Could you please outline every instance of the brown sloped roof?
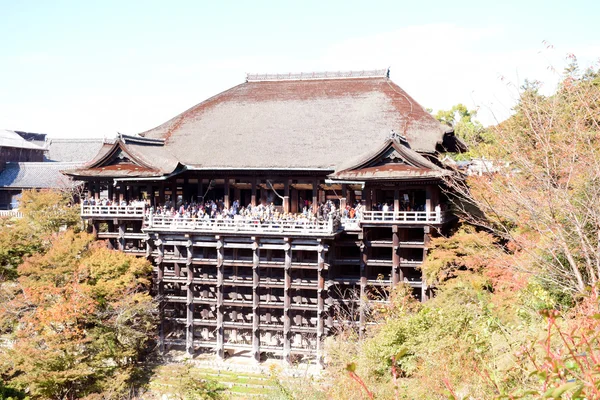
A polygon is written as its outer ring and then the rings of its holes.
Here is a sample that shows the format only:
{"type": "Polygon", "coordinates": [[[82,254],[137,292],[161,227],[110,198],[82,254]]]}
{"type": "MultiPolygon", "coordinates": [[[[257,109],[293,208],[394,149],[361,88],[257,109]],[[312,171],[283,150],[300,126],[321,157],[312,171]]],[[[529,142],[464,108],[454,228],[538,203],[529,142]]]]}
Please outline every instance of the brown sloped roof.
{"type": "Polygon", "coordinates": [[[368,152],[343,166],[329,177],[335,180],[349,180],[358,181],[387,179],[388,180],[397,180],[421,178],[439,178],[449,174],[450,172],[441,168],[410,148],[408,143],[403,139],[390,139],[384,142],[380,148],[373,152],[368,152]]]}
{"type": "Polygon", "coordinates": [[[163,124],[139,135],[148,138],[165,139],[164,149],[180,162],[191,168],[228,168],[251,169],[271,168],[286,169],[290,168],[334,170],[340,164],[363,153],[367,149],[376,149],[392,130],[405,135],[415,151],[435,152],[436,145],[443,140],[444,128],[427,111],[391,80],[384,75],[372,78],[323,79],[295,79],[248,81],[204,101],[163,124]]]}
{"type": "Polygon", "coordinates": [[[75,176],[87,176],[110,177],[140,177],[161,176],[170,174],[179,166],[179,162],[164,147],[163,141],[124,135],[119,135],[118,139],[113,144],[104,144],[100,149],[97,155],[82,168],[65,172],[65,174],[75,176]],[[119,153],[126,156],[129,160],[125,162],[118,162],[119,153]]]}

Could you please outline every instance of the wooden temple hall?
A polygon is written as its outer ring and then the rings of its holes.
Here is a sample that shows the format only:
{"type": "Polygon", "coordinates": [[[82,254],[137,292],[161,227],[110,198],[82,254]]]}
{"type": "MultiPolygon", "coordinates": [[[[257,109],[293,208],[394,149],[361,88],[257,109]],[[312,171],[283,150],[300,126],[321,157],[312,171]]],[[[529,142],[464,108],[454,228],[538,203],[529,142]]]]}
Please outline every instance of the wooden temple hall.
{"type": "Polygon", "coordinates": [[[248,75],[245,82],[203,101],[154,129],[133,136],[119,135],[114,142],[105,144],[95,158],[83,167],[63,172],[86,183],[87,197],[80,208],[90,230],[114,248],[150,259],[154,266],[155,294],[160,302],[160,346],[184,349],[192,355],[203,350],[214,351],[219,358],[245,351],[259,361],[269,356],[289,361],[301,356],[323,361],[322,340],[342,325],[355,326],[361,333],[370,322],[369,311],[377,302],[385,302],[390,289],[399,283],[411,286],[415,297],[425,301],[432,291],[418,269],[426,255],[429,236],[443,229],[451,219],[442,187],[444,177],[452,173],[437,160],[440,152],[461,150],[462,143],[389,78],[389,70],[374,71],[272,75],[248,75]],[[206,214],[190,214],[184,210],[206,208],[206,214]]]}

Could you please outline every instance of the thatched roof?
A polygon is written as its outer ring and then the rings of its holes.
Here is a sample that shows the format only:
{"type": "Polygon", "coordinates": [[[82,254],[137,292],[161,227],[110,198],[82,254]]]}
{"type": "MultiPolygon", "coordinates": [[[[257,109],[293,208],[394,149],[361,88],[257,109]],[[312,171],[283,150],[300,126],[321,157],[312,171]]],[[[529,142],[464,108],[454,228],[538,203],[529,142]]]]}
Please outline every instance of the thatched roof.
{"type": "Polygon", "coordinates": [[[380,71],[308,74],[268,75],[249,75],[247,81],[206,100],[159,126],[136,136],[120,135],[114,145],[102,147],[94,160],[81,169],[69,173],[75,176],[106,176],[121,177],[164,176],[180,169],[220,169],[253,170],[264,169],[321,171],[328,173],[335,171],[347,160],[355,158],[369,150],[377,150],[392,131],[407,137],[413,150],[424,153],[434,153],[444,141],[445,128],[411,97],[388,78],[387,70],[380,71]],[[130,164],[122,162],[124,156],[130,164]]]}
{"type": "Polygon", "coordinates": [[[334,170],[339,164],[362,153],[367,149],[379,147],[392,129],[407,137],[413,149],[422,152],[434,152],[443,139],[444,129],[426,110],[384,74],[374,77],[360,78],[310,79],[305,76],[301,79],[250,80],[204,101],[163,124],[139,135],[148,138],[165,139],[165,149],[183,164],[190,167],[251,169],[258,168],[290,168],[334,170]]]}

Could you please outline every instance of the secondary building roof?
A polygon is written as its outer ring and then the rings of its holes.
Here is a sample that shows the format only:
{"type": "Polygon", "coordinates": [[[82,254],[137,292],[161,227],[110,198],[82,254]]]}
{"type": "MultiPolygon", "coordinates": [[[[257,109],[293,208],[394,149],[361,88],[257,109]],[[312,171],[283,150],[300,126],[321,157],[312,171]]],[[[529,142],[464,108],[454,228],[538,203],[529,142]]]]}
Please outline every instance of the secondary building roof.
{"type": "Polygon", "coordinates": [[[48,150],[44,157],[44,161],[63,162],[87,162],[93,159],[98,153],[104,144],[109,142],[102,138],[90,139],[76,139],[62,138],[54,139],[52,138],[47,140],[46,145],[48,150]]]}
{"type": "Polygon", "coordinates": [[[7,147],[27,149],[37,150],[41,151],[45,151],[44,148],[26,140],[22,137],[16,132],[10,130],[0,129],[0,147],[7,147]]]}
{"type": "Polygon", "coordinates": [[[27,162],[20,162],[14,163],[10,162],[5,165],[4,169],[0,174],[0,189],[21,189],[44,188],[70,188],[79,183],[62,174],[61,171],[68,170],[81,166],[81,163],[69,163],[27,162]]]}

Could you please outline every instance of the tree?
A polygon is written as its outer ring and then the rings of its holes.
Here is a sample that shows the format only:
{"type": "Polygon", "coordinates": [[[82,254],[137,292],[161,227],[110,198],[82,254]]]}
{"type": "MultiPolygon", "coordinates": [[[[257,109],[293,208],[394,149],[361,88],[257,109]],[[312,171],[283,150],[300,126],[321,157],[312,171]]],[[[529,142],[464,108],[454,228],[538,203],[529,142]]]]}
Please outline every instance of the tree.
{"type": "Polygon", "coordinates": [[[487,149],[488,157],[502,162],[505,166],[499,173],[470,177],[467,181],[453,180],[448,182],[461,201],[455,202],[458,209],[466,210],[465,205],[475,206],[483,212],[483,218],[466,212],[461,217],[476,226],[485,227],[520,252],[513,260],[515,268],[538,276],[547,283],[570,295],[587,293],[591,289],[597,292],[600,275],[600,204],[597,200],[600,196],[600,89],[597,72],[588,71],[582,76],[569,69],[557,91],[553,96],[542,96],[534,83],[524,87],[514,115],[494,129],[497,145],[487,149]]]}
{"type": "Polygon", "coordinates": [[[26,257],[46,250],[51,236],[57,233],[62,229],[76,228],[80,221],[77,207],[71,207],[71,199],[69,195],[58,191],[48,190],[34,191],[36,190],[23,191],[20,210],[24,215],[22,219],[14,218],[0,217],[0,280],[11,280],[17,277],[17,267],[26,257]]]}
{"type": "Polygon", "coordinates": [[[13,346],[0,352],[4,377],[12,383],[26,387],[33,398],[49,398],[73,399],[103,392],[103,398],[121,398],[129,388],[139,368],[137,363],[155,332],[155,305],[148,293],[151,265],[145,260],[106,249],[100,242],[94,242],[93,236],[69,230],[52,237],[48,252],[28,257],[19,268],[18,286],[9,302],[3,304],[0,310],[0,320],[12,336],[13,346]]]}
{"type": "Polygon", "coordinates": [[[493,142],[493,138],[480,122],[476,120],[477,110],[470,110],[460,102],[449,110],[440,110],[433,116],[440,122],[453,128],[456,135],[467,143],[469,147],[479,146],[483,144],[488,144],[493,142]]]}

